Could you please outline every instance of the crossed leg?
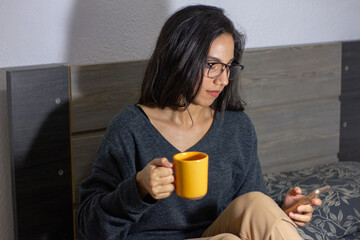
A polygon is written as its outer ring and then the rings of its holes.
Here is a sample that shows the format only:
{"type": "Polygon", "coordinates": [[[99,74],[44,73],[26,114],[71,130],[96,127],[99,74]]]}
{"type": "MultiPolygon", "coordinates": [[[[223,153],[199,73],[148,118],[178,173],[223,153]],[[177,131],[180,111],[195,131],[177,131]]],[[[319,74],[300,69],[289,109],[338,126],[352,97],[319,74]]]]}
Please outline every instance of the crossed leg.
{"type": "Polygon", "coordinates": [[[251,192],[238,197],[229,204],[229,205],[213,223],[208,228],[203,234],[201,240],[236,240],[286,240],[284,239],[298,240],[302,239],[298,233],[296,225],[271,198],[260,192],[251,192]]]}

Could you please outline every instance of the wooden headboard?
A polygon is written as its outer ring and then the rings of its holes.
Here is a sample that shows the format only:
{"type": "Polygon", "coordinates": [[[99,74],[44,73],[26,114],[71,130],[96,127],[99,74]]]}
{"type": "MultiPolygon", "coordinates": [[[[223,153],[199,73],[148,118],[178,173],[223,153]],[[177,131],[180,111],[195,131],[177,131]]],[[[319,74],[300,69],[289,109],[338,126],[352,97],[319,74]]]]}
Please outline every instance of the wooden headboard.
{"type": "MultiPolygon", "coordinates": [[[[293,46],[246,50],[243,59],[244,68],[240,88],[241,94],[247,104],[245,112],[251,117],[257,132],[259,157],[264,173],[286,170],[291,170],[319,164],[337,162],[340,142],[340,107],[339,95],[343,96],[341,91],[342,65],[342,46],[347,43],[336,42],[323,44],[293,46]]],[[[139,96],[140,84],[148,61],[139,61],[80,66],[68,66],[50,67],[36,66],[30,69],[37,69],[31,81],[28,72],[24,71],[29,84],[39,82],[39,73],[51,69],[67,69],[65,76],[61,75],[60,79],[66,82],[68,101],[63,102],[69,107],[63,110],[68,112],[69,128],[69,155],[70,173],[66,175],[66,170],[62,169],[56,174],[68,177],[65,185],[72,188],[72,200],[74,217],[78,207],[79,197],[78,193],[79,185],[89,174],[93,159],[107,126],[113,117],[127,105],[136,103],[139,96]]],[[[13,109],[25,107],[23,103],[17,106],[14,98],[19,95],[15,87],[21,88],[20,92],[24,92],[24,87],[20,84],[16,84],[16,78],[11,78],[18,70],[12,69],[7,71],[9,108],[13,109]]],[[[41,85],[40,94],[51,95],[56,82],[52,83],[55,73],[51,73],[44,77],[45,83],[41,85]]],[[[22,190],[14,188],[14,194],[18,200],[22,190]]],[[[49,114],[42,111],[42,105],[37,103],[38,114],[49,114]]],[[[17,170],[14,163],[13,174],[16,183],[17,170]]],[[[59,106],[51,106],[48,111],[54,112],[59,106]]],[[[10,122],[17,121],[12,112],[10,116],[10,122]]],[[[12,145],[12,152],[17,151],[16,146],[12,145]]],[[[14,153],[11,161],[17,162],[14,153]]],[[[360,46],[360,42],[356,42],[355,47],[360,46]]],[[[63,178],[55,181],[64,181],[63,178]]],[[[32,104],[30,99],[27,104],[32,104]]]]}

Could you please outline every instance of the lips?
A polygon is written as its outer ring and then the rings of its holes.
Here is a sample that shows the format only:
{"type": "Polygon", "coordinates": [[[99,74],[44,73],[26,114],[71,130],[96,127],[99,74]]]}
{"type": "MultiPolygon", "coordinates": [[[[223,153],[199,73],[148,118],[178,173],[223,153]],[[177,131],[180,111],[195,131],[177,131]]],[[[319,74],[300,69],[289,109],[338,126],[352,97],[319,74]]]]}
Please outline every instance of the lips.
{"type": "Polygon", "coordinates": [[[221,92],[222,91],[216,90],[212,91],[208,90],[206,92],[212,96],[216,98],[217,97],[218,97],[221,92]]]}

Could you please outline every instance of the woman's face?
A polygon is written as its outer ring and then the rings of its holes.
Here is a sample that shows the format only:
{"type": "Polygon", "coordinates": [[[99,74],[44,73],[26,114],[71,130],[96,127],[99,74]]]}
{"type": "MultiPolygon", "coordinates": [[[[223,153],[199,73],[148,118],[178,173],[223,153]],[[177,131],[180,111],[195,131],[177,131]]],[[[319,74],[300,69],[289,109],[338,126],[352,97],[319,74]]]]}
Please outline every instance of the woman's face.
{"type": "MultiPolygon", "coordinates": [[[[206,76],[210,66],[206,65],[204,69],[204,74],[202,84],[198,93],[194,100],[193,104],[200,105],[205,107],[209,107],[219,95],[224,88],[228,83],[228,79],[227,70],[225,69],[219,76],[214,78],[210,78],[206,76]]],[[[234,41],[232,35],[227,33],[223,33],[214,40],[210,46],[209,52],[207,58],[207,62],[211,64],[214,63],[223,63],[229,65],[231,64],[234,58],[234,41]]]]}

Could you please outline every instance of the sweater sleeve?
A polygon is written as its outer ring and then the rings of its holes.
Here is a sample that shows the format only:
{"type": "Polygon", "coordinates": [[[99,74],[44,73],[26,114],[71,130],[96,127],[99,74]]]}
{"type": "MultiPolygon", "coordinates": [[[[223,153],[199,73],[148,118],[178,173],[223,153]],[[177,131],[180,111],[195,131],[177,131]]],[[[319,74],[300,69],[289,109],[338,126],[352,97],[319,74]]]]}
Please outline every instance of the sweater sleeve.
{"type": "Polygon", "coordinates": [[[80,231],[88,240],[109,239],[125,239],[132,225],[138,221],[139,219],[156,201],[150,198],[142,200],[137,189],[135,163],[133,159],[135,154],[130,142],[122,143],[106,136],[106,134],[96,156],[90,177],[80,185],[80,206],[77,217],[77,223],[80,231]],[[117,143],[115,148],[114,143],[117,143]]]}
{"type": "Polygon", "coordinates": [[[255,130],[252,124],[250,123],[248,140],[249,138],[249,153],[247,158],[246,161],[248,163],[247,166],[246,176],[244,181],[241,187],[236,195],[236,197],[249,192],[254,191],[259,191],[265,194],[267,194],[265,184],[263,179],[262,172],[258,156],[257,149],[257,138],[255,130]]]}

